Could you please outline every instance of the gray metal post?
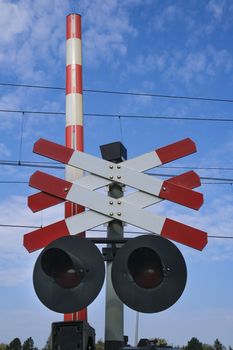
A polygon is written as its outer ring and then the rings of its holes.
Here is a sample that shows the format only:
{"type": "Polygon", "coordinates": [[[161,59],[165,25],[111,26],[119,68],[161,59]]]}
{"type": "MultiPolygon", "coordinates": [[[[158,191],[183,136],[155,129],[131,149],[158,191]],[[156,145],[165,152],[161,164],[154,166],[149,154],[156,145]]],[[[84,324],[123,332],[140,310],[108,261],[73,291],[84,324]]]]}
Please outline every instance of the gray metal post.
{"type": "MultiPolygon", "coordinates": [[[[107,260],[106,269],[106,295],[105,318],[105,350],[118,350],[123,345],[124,335],[123,308],[123,304],[118,298],[112,285],[111,274],[112,262],[107,260]]],[[[123,237],[123,226],[121,221],[114,220],[109,223],[107,230],[107,238],[118,239],[123,237]]],[[[109,196],[115,198],[119,198],[123,196],[122,185],[115,183],[109,186],[109,196]]],[[[113,209],[120,211],[120,200],[119,203],[119,207],[113,209]]]]}
{"type": "MultiPolygon", "coordinates": [[[[123,316],[123,304],[116,294],[112,284],[111,274],[112,264],[112,259],[115,256],[111,256],[106,263],[106,295],[105,318],[105,350],[120,350],[124,344],[123,316]]],[[[100,149],[102,154],[102,158],[113,163],[120,163],[127,159],[127,151],[120,141],[100,146],[100,149]]],[[[123,195],[123,189],[122,185],[114,181],[109,187],[109,204],[112,205],[112,212],[116,214],[116,211],[120,217],[121,200],[120,199],[123,195]],[[120,198],[116,205],[111,201],[111,198],[120,198]]],[[[121,240],[123,237],[123,225],[121,221],[117,220],[113,220],[108,224],[107,233],[107,238],[110,239],[121,240]]],[[[111,244],[107,245],[108,250],[113,254],[114,248],[121,247],[121,243],[115,244],[115,247],[111,244]]],[[[113,166],[109,167],[113,169],[113,166]]]]}

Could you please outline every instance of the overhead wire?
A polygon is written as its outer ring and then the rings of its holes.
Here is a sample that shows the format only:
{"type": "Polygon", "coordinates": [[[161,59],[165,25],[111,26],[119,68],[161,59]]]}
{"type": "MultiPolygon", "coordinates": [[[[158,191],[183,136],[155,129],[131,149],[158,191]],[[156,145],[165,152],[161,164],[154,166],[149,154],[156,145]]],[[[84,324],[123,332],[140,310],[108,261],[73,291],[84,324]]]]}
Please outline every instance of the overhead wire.
{"type": "MultiPolygon", "coordinates": [[[[30,163],[28,162],[24,164],[23,162],[15,161],[11,163],[10,161],[0,161],[0,165],[9,165],[17,166],[36,167],[42,168],[59,169],[64,170],[65,168],[64,166],[54,165],[43,165],[40,163],[36,163],[32,162],[30,163]]],[[[202,176],[200,176],[200,179],[203,180],[222,181],[230,183],[230,184],[233,183],[233,178],[212,177],[202,176]]],[[[146,172],[144,173],[150,176],[155,176],[170,177],[174,177],[177,175],[175,174],[170,174],[156,173],[152,173],[146,172]]],[[[192,168],[195,169],[195,167],[192,168]]]]}
{"type": "MultiPolygon", "coordinates": [[[[144,115],[133,115],[123,114],[117,113],[119,114],[103,113],[83,113],[84,116],[93,117],[97,117],[118,118],[123,118],[144,119],[153,119],[172,120],[176,120],[197,121],[201,121],[222,122],[233,122],[233,118],[219,117],[214,118],[212,117],[193,116],[189,117],[167,116],[144,115]]],[[[0,113],[20,113],[27,114],[48,115],[65,115],[65,112],[60,112],[42,111],[15,109],[0,109],[0,113]]]]}
{"type": "MultiPolygon", "coordinates": [[[[0,224],[0,227],[18,228],[32,228],[39,229],[44,227],[42,226],[37,225],[33,225],[9,224],[0,224]]],[[[208,235],[208,238],[226,239],[233,239],[233,236],[222,236],[212,235],[208,235]]],[[[127,234],[148,234],[148,232],[132,231],[127,230],[123,232],[127,234]]],[[[106,233],[106,230],[100,229],[89,229],[91,230],[87,230],[87,232],[93,232],[106,233]]]]}
{"type": "MultiPolygon", "coordinates": [[[[32,167],[64,170],[65,166],[64,165],[60,165],[56,163],[50,162],[42,162],[24,161],[20,160],[14,161],[4,160],[0,160],[0,165],[13,166],[32,167]]],[[[204,176],[200,176],[201,181],[202,180],[215,181],[215,183],[211,182],[206,183],[202,181],[202,184],[232,184],[233,182],[233,178],[229,178],[204,176]]],[[[192,167],[174,167],[170,166],[170,167],[163,166],[159,169],[168,168],[190,169],[194,170],[199,169],[206,170],[231,171],[233,170],[233,168],[229,167],[230,168],[218,167],[201,167],[199,168],[194,166],[192,167]]],[[[145,174],[152,176],[157,176],[168,177],[168,178],[176,176],[176,174],[154,173],[149,172],[145,172],[145,174]]],[[[6,182],[1,182],[0,180],[0,183],[8,183],[6,182]]]]}
{"type": "MultiPolygon", "coordinates": [[[[203,101],[233,103],[233,99],[214,98],[195,96],[190,96],[174,95],[151,93],[127,91],[99,90],[95,89],[83,89],[84,92],[93,93],[109,94],[124,95],[152,97],[172,99],[179,99],[203,101]]],[[[233,122],[233,119],[224,117],[220,118],[221,117],[212,118],[214,117],[189,117],[167,116],[136,115],[113,114],[85,113],[84,116],[103,117],[111,117],[118,118],[121,122],[121,118],[150,119],[184,120],[220,122],[233,122]]],[[[8,165],[29,166],[61,169],[65,168],[63,166],[38,163],[34,162],[24,162],[20,160],[13,163],[9,161],[0,161],[0,165],[8,165]]],[[[20,113],[24,114],[53,115],[65,115],[65,112],[35,111],[31,111],[8,109],[0,109],[0,112],[4,113],[20,113]]],[[[24,84],[8,83],[0,83],[1,86],[32,88],[42,89],[65,90],[65,87],[48,86],[24,84]]],[[[206,168],[200,167],[177,167],[165,166],[165,168],[175,168],[215,170],[233,170],[233,168],[210,167],[206,168]]],[[[200,179],[211,180],[226,181],[219,183],[210,182],[204,184],[230,184],[232,187],[233,179],[202,177],[200,179]]],[[[0,227],[35,228],[40,228],[43,226],[26,225],[22,225],[0,224],[0,227]]],[[[222,236],[208,235],[209,238],[228,239],[233,239],[233,236],[222,236]]],[[[28,181],[0,181],[0,183],[5,184],[21,183],[24,184],[28,181]]],[[[151,176],[174,176],[176,175],[160,174],[154,174],[150,173],[151,176]]],[[[141,232],[133,231],[125,231],[125,233],[138,234],[141,232]]],[[[20,156],[21,158],[22,136],[21,134],[20,146],[20,156]]],[[[91,230],[89,231],[106,232],[103,230],[91,230]]],[[[23,120],[22,122],[21,132],[23,135],[23,120]]],[[[122,139],[122,128],[120,131],[122,139]]]]}
{"type": "MultiPolygon", "coordinates": [[[[19,160],[0,160],[0,165],[7,165],[22,166],[41,167],[59,169],[64,169],[64,166],[54,162],[44,162],[46,161],[40,162],[35,161],[19,160]]],[[[161,168],[159,169],[182,169],[203,170],[209,170],[228,171],[232,171],[233,167],[201,167],[193,165],[194,166],[168,166],[164,165],[159,167],[161,168]]],[[[176,175],[172,175],[170,176],[174,176],[176,175]]]]}
{"type": "MultiPolygon", "coordinates": [[[[171,99],[195,100],[199,101],[218,102],[233,103],[233,99],[221,98],[212,97],[196,96],[195,96],[173,95],[143,92],[125,91],[110,90],[94,89],[83,89],[83,92],[94,93],[106,94],[127,95],[138,96],[153,97],[171,99]]],[[[38,85],[27,84],[9,83],[0,82],[0,86],[17,87],[30,88],[45,89],[56,90],[60,90],[64,91],[65,87],[50,86],[38,85]]]]}

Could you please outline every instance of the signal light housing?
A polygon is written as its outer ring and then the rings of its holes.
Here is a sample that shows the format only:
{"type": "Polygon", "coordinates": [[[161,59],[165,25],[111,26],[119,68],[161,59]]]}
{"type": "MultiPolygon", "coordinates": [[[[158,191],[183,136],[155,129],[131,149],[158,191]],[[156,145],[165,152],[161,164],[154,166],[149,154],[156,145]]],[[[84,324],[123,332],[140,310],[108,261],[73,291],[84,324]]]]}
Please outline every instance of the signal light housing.
{"type": "Polygon", "coordinates": [[[168,308],[176,302],[182,294],[186,284],[187,274],[186,265],[183,257],[180,251],[173,243],[166,239],[159,236],[147,235],[143,235],[128,241],[123,247],[119,249],[113,261],[112,270],[112,282],[116,293],[122,302],[131,308],[140,312],[149,313],[159,312],[168,308]]]}
{"type": "MultiPolygon", "coordinates": [[[[170,241],[160,236],[150,235],[143,235],[127,241],[122,247],[118,249],[113,259],[111,275],[113,287],[120,300],[129,307],[142,313],[153,313],[163,311],[174,304],[182,294],[186,284],[187,274],[185,261],[179,249],[170,241]]],[[[98,295],[103,285],[105,272],[104,260],[101,253],[92,241],[78,236],[67,236],[58,239],[49,244],[40,254],[35,264],[33,276],[34,288],[38,297],[45,306],[54,311],[62,313],[68,313],[78,311],[89,305],[98,295]]]]}
{"type": "Polygon", "coordinates": [[[76,236],[67,236],[58,239],[49,244],[41,253],[38,258],[34,267],[33,278],[34,288],[39,299],[45,306],[54,311],[62,313],[68,313],[78,311],[84,308],[92,302],[98,295],[103,285],[105,272],[104,261],[102,255],[96,246],[90,240],[76,236]]]}

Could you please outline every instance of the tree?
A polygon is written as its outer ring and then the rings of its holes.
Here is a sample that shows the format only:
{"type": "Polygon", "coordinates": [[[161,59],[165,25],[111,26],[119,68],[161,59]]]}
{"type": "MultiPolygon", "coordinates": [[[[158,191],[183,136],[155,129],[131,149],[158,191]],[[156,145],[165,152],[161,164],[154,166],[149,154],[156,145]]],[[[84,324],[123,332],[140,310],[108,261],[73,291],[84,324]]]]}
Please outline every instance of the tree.
{"type": "Polygon", "coordinates": [[[7,346],[7,344],[1,343],[0,344],[0,350],[5,350],[7,346]]]}
{"type": "Polygon", "coordinates": [[[96,344],[96,350],[104,350],[104,341],[103,343],[102,339],[99,339],[96,344]]]}
{"type": "Polygon", "coordinates": [[[195,337],[194,337],[190,339],[184,349],[187,350],[203,350],[203,346],[201,342],[195,337]]]}
{"type": "Polygon", "coordinates": [[[218,338],[214,341],[213,349],[214,347],[214,350],[225,350],[225,346],[223,346],[221,342],[220,342],[218,338]]]}
{"type": "Polygon", "coordinates": [[[23,350],[33,350],[34,348],[34,342],[32,338],[33,337],[30,337],[26,339],[23,344],[22,349],[23,350]]]}
{"type": "Polygon", "coordinates": [[[157,338],[157,341],[155,345],[159,347],[166,347],[168,345],[167,341],[163,338],[157,338]]]}
{"type": "Polygon", "coordinates": [[[48,338],[45,346],[42,350],[51,350],[52,349],[51,346],[51,336],[50,334],[48,338]]]}
{"type": "Polygon", "coordinates": [[[21,350],[21,342],[19,338],[15,338],[9,343],[11,344],[7,345],[6,350],[21,350]]]}
{"type": "Polygon", "coordinates": [[[202,344],[203,350],[214,350],[213,346],[212,346],[208,344],[204,344],[206,343],[202,344]]]}
{"type": "Polygon", "coordinates": [[[168,345],[167,341],[163,338],[153,338],[149,339],[150,342],[158,347],[166,347],[168,345]]]}

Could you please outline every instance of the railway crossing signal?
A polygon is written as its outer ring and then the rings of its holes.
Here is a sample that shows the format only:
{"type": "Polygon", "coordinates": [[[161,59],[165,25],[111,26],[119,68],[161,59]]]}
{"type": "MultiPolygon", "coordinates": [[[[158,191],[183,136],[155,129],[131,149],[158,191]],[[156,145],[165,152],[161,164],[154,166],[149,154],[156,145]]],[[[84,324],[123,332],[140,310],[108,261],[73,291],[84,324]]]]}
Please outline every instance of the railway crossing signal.
{"type": "MultiPolygon", "coordinates": [[[[81,205],[89,210],[24,235],[24,245],[29,252],[44,248],[37,260],[34,271],[34,287],[39,298],[46,306],[57,312],[73,312],[81,309],[93,301],[98,294],[102,286],[104,277],[104,261],[102,255],[90,240],[75,235],[114,220],[125,222],[145,230],[152,234],[130,239],[120,248],[113,252],[112,282],[117,295],[125,304],[134,309],[143,312],[156,312],[161,311],[169,307],[177,301],[184,289],[186,281],[186,268],[184,260],[178,248],[169,240],[173,240],[201,251],[207,243],[207,233],[169,218],[158,216],[144,208],[161,201],[166,200],[197,210],[202,206],[203,200],[202,194],[192,189],[200,185],[200,179],[194,171],[188,172],[165,181],[146,175],[144,171],[196,152],[196,147],[192,140],[185,139],[135,158],[121,163],[115,163],[92,156],[40,138],[34,145],[34,152],[90,173],[74,182],[70,182],[42,172],[38,171],[31,176],[29,185],[43,192],[36,193],[28,198],[28,206],[35,212],[66,201],[81,205]],[[138,190],[120,198],[111,198],[95,190],[113,183],[127,185],[138,190]]],[[[116,239],[113,244],[117,243],[116,239]]]]}

